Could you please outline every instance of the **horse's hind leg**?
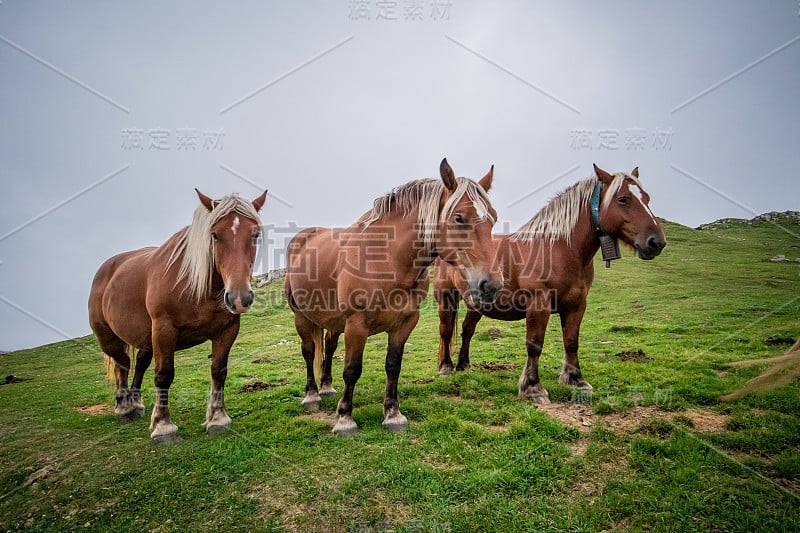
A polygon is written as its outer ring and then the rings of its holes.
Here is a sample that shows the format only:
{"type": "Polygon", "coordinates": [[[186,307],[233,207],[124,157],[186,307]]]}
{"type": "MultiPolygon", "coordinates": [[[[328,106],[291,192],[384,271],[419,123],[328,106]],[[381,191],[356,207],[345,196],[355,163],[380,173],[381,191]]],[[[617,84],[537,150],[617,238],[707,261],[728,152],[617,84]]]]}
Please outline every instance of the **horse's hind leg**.
{"type": "Polygon", "coordinates": [[[153,355],[152,351],[139,350],[137,354],[134,375],[131,385],[131,401],[136,413],[136,418],[143,416],[145,412],[145,408],[141,393],[141,389],[144,375],[146,371],[151,363],[153,355]]]}
{"type": "Polygon", "coordinates": [[[128,376],[131,362],[127,344],[121,339],[105,324],[92,324],[100,348],[113,362],[113,372],[116,389],[114,411],[119,423],[126,423],[136,419],[136,410],[133,404],[131,391],[128,387],[128,376]]]}
{"type": "Polygon", "coordinates": [[[304,409],[310,412],[315,412],[319,410],[321,400],[314,372],[314,363],[316,348],[316,343],[315,338],[322,335],[317,335],[319,327],[298,312],[295,312],[295,324],[296,330],[301,339],[301,353],[306,363],[307,373],[307,381],[305,390],[306,394],[302,402],[304,409]]]}
{"type": "Polygon", "coordinates": [[[332,386],[332,362],[333,356],[338,346],[340,334],[329,330],[326,335],[325,342],[325,355],[322,368],[320,396],[325,397],[329,397],[335,395],[336,391],[332,386]]]}
{"type": "Polygon", "coordinates": [[[579,364],[578,355],[580,326],[586,307],[585,299],[576,309],[561,312],[560,316],[561,318],[564,347],[565,351],[563,368],[558,380],[562,384],[575,386],[586,391],[592,391],[593,387],[583,378],[579,364]]]}
{"type": "Polygon", "coordinates": [[[153,353],[155,361],[154,375],[154,382],[156,390],[156,400],[151,415],[151,422],[150,426],[151,438],[154,442],[161,444],[171,443],[180,441],[178,434],[178,427],[171,422],[168,404],[169,389],[174,379],[174,355],[177,339],[177,333],[171,324],[163,320],[153,320],[152,332],[153,344],[153,353]]]}

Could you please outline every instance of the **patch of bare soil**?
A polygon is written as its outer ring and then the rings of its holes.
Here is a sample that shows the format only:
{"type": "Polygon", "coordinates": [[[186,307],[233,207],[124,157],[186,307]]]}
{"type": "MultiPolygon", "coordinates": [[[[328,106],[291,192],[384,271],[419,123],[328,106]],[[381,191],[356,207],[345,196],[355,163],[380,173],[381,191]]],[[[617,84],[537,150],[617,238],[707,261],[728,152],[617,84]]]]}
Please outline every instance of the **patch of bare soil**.
{"type": "Polygon", "coordinates": [[[577,457],[581,457],[585,454],[588,447],[588,440],[583,438],[569,444],[569,448],[572,456],[577,457]]]}
{"type": "Polygon", "coordinates": [[[646,355],[642,349],[638,349],[634,350],[623,351],[614,355],[622,361],[630,361],[647,362],[652,361],[652,358],[646,355]]]}
{"type": "Polygon", "coordinates": [[[267,383],[259,381],[246,385],[242,387],[237,391],[240,393],[248,393],[255,392],[281,386],[288,384],[288,380],[282,380],[275,382],[267,383]]]}
{"type": "Polygon", "coordinates": [[[326,411],[320,411],[312,413],[305,413],[299,416],[301,417],[319,421],[328,424],[332,427],[335,425],[337,416],[336,411],[324,412],[326,411]]]}
{"type": "Polygon", "coordinates": [[[5,378],[1,383],[0,381],[0,385],[4,385],[20,383],[33,380],[31,379],[33,378],[20,378],[16,376],[12,375],[9,375],[5,377],[5,378]]]}
{"type": "Polygon", "coordinates": [[[101,404],[92,405],[86,406],[80,406],[75,408],[75,411],[80,412],[78,413],[94,416],[109,415],[114,413],[113,407],[108,404],[101,403],[101,404]]]}
{"type": "Polygon", "coordinates": [[[270,358],[265,356],[258,359],[252,361],[253,364],[262,364],[271,363],[274,361],[270,358]]]}
{"type": "Polygon", "coordinates": [[[664,419],[669,421],[684,420],[690,420],[693,431],[704,432],[717,432],[725,429],[725,425],[729,416],[704,409],[691,409],[676,413],[663,411],[654,406],[637,406],[632,409],[621,412],[604,415],[597,415],[592,412],[592,406],[588,404],[572,403],[558,403],[554,403],[537,406],[540,410],[564,424],[575,428],[582,432],[589,432],[594,425],[599,423],[614,431],[630,432],[655,419],[664,419]]]}
{"type": "Polygon", "coordinates": [[[384,489],[377,489],[368,496],[361,507],[347,512],[347,516],[343,515],[337,502],[339,497],[333,481],[320,496],[305,502],[297,488],[290,485],[282,485],[279,490],[269,487],[262,487],[249,494],[250,498],[258,502],[261,513],[267,517],[279,517],[283,531],[302,532],[313,530],[309,521],[316,517],[324,517],[325,521],[320,531],[342,532],[347,531],[393,531],[411,517],[411,509],[408,505],[393,500],[384,489]],[[363,518],[366,509],[379,509],[384,512],[385,517],[382,522],[375,524],[374,520],[363,518]]]}
{"type": "Polygon", "coordinates": [[[701,432],[719,432],[725,430],[729,416],[712,411],[701,409],[689,409],[681,413],[676,413],[673,419],[682,416],[688,418],[692,423],[692,429],[701,432]]]}
{"type": "Polygon", "coordinates": [[[771,336],[764,340],[765,344],[773,346],[778,345],[787,345],[791,346],[796,342],[795,339],[788,337],[771,336]]]}
{"type": "Polygon", "coordinates": [[[57,470],[58,465],[52,464],[39,469],[30,475],[23,481],[22,486],[27,487],[47,478],[53,471],[57,470]]]}
{"type": "Polygon", "coordinates": [[[538,409],[565,425],[573,427],[583,432],[589,432],[594,422],[591,404],[554,402],[549,404],[537,405],[538,409]]]}
{"type": "Polygon", "coordinates": [[[487,334],[489,338],[493,340],[497,340],[501,338],[502,337],[502,333],[500,329],[494,327],[487,329],[487,334]]]}
{"type": "Polygon", "coordinates": [[[485,361],[477,364],[477,367],[484,370],[491,371],[511,370],[518,369],[519,365],[509,362],[491,362],[485,361]]]}
{"type": "Polygon", "coordinates": [[[413,382],[411,383],[418,384],[426,384],[430,383],[434,381],[434,378],[430,377],[428,378],[423,378],[411,381],[413,382]]]}

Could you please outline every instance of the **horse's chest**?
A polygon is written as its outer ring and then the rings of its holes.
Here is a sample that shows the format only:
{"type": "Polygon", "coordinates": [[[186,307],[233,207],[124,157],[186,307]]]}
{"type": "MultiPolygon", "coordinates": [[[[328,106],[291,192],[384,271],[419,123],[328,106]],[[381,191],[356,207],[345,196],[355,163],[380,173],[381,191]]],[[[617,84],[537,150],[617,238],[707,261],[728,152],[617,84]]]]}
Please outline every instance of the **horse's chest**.
{"type": "Polygon", "coordinates": [[[177,349],[182,349],[191,347],[216,338],[220,336],[222,332],[229,328],[238,317],[227,312],[216,312],[210,315],[195,316],[176,325],[177,335],[177,349]]]}

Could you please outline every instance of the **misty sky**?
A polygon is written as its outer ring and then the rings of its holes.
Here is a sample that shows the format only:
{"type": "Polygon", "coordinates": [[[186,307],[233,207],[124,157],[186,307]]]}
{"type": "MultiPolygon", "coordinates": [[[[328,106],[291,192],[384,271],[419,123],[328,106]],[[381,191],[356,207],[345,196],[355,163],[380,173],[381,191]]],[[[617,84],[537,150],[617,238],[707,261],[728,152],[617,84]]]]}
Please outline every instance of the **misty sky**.
{"type": "Polygon", "coordinates": [[[101,262],[118,252],[161,243],[188,222],[197,203],[194,187],[215,198],[234,191],[255,199],[264,187],[271,191],[261,217],[279,238],[263,252],[258,271],[281,265],[281,244],[300,226],[349,224],[370,207],[373,199],[407,180],[438,175],[438,163],[445,155],[459,175],[478,178],[495,164],[495,187],[490,195],[501,219],[495,231],[512,230],[527,221],[554,193],[590,174],[592,162],[612,172],[638,167],[656,215],[693,227],[723,217],[749,218],[766,211],[800,210],[800,6],[797,1],[543,2],[476,2],[460,0],[213,2],[41,2],[2,0],[0,7],[0,303],[0,350],[30,347],[90,333],[85,306],[91,281],[101,262]]]}

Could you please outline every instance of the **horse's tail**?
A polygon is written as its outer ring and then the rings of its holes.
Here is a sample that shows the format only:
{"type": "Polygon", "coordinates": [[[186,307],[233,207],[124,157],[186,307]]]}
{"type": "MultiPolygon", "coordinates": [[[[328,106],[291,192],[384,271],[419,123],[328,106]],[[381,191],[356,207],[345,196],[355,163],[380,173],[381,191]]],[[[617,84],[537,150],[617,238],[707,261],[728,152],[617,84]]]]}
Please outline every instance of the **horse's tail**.
{"type": "MultiPolygon", "coordinates": [[[[115,374],[116,363],[113,358],[105,354],[104,359],[104,363],[106,374],[106,378],[109,382],[114,383],[116,382],[116,372],[115,374]]],[[[130,363],[129,365],[131,369],[134,367],[136,358],[136,349],[131,345],[126,344],[125,352],[129,357],[130,363]]]]}
{"type": "Polygon", "coordinates": [[[315,379],[319,382],[322,372],[323,361],[325,354],[324,343],[325,339],[324,330],[322,327],[314,327],[313,339],[315,347],[314,362],[313,364],[315,379]]]}

